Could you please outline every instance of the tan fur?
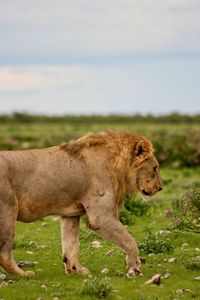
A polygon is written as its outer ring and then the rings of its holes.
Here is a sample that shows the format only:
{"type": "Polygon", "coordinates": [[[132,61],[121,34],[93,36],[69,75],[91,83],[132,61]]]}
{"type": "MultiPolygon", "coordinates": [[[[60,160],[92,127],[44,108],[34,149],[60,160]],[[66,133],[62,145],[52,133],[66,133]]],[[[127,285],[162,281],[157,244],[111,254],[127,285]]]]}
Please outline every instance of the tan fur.
{"type": "Polygon", "coordinates": [[[31,272],[25,272],[18,268],[12,256],[12,247],[15,228],[15,221],[31,222],[42,217],[55,214],[61,216],[62,253],[66,273],[85,273],[89,271],[80,265],[78,260],[79,244],[79,222],[80,216],[86,213],[89,221],[89,226],[104,238],[122,247],[127,255],[126,260],[128,268],[139,271],[140,262],[138,256],[138,251],[136,243],[119,221],[118,218],[124,196],[139,191],[146,196],[151,196],[162,189],[162,181],[160,177],[158,163],[154,155],[151,143],[142,135],[116,131],[107,131],[94,134],[89,134],[79,139],[60,146],[38,150],[16,151],[8,151],[0,152],[0,265],[8,272],[21,275],[31,275],[31,272]]]}

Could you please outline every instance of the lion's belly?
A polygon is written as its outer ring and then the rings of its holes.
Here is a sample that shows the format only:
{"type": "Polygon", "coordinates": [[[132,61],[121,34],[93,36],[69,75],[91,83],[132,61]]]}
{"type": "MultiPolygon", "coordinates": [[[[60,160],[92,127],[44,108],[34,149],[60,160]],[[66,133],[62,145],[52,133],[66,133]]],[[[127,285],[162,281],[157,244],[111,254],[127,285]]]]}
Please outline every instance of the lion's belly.
{"type": "Polygon", "coordinates": [[[83,215],[85,212],[82,206],[76,201],[74,201],[70,203],[64,199],[60,199],[55,201],[49,200],[48,199],[44,201],[38,201],[27,197],[26,199],[20,199],[18,202],[18,214],[17,219],[18,221],[27,222],[32,222],[43,217],[50,215],[57,215],[69,217],[74,216],[83,215]]]}

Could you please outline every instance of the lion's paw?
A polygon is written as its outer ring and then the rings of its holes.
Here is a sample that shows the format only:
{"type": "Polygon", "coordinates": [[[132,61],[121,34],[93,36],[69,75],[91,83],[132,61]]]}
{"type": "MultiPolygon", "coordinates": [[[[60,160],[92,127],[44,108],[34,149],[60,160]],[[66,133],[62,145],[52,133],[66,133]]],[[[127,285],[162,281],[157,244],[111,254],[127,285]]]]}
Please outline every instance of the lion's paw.
{"type": "Polygon", "coordinates": [[[134,267],[130,267],[128,270],[128,271],[126,275],[129,279],[130,277],[139,276],[137,275],[142,276],[143,276],[143,274],[140,270],[139,268],[134,267]]]}

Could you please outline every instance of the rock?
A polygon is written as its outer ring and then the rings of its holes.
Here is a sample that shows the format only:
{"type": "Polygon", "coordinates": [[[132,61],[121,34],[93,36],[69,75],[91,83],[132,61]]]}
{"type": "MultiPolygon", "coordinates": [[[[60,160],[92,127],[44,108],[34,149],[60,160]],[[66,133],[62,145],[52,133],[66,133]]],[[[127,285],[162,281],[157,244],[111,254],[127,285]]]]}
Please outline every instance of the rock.
{"type": "Polygon", "coordinates": [[[95,240],[96,241],[92,241],[91,244],[93,248],[101,248],[102,246],[100,242],[95,240]]]}
{"type": "Polygon", "coordinates": [[[47,286],[46,285],[42,285],[41,288],[41,289],[46,290],[47,290],[47,286]]]}
{"type": "Polygon", "coordinates": [[[200,276],[196,277],[194,279],[199,281],[200,280],[200,276]]]}
{"type": "Polygon", "coordinates": [[[0,281],[2,281],[6,279],[6,275],[2,273],[0,275],[0,281]]]}
{"type": "Polygon", "coordinates": [[[44,222],[40,225],[43,227],[44,227],[48,226],[48,223],[46,222],[44,222]]]}
{"type": "Polygon", "coordinates": [[[188,289],[182,288],[184,289],[177,289],[176,292],[178,294],[182,294],[186,292],[192,292],[190,291],[192,290],[188,289]]]}
{"type": "Polygon", "coordinates": [[[101,273],[103,274],[107,274],[111,271],[107,268],[105,268],[101,270],[101,273]]]}
{"type": "Polygon", "coordinates": [[[59,298],[57,297],[53,297],[53,299],[51,300],[59,300],[59,298]]]}
{"type": "Polygon", "coordinates": [[[22,268],[25,267],[36,267],[34,266],[38,263],[36,262],[22,261],[21,261],[17,263],[18,267],[22,268]]]}
{"type": "Polygon", "coordinates": [[[30,241],[29,244],[31,246],[36,244],[35,241],[30,241]]]}
{"type": "Polygon", "coordinates": [[[195,251],[200,252],[200,249],[199,248],[195,248],[195,251]]]}
{"type": "Polygon", "coordinates": [[[157,267],[162,267],[162,264],[157,264],[157,267]]]}
{"type": "Polygon", "coordinates": [[[31,255],[35,254],[31,251],[26,251],[27,254],[31,255]]]}
{"type": "Polygon", "coordinates": [[[189,244],[187,243],[183,243],[181,246],[182,251],[183,250],[189,247],[189,244]]]}
{"type": "Polygon", "coordinates": [[[161,275],[159,274],[157,274],[152,277],[152,278],[145,282],[145,284],[152,285],[160,285],[161,277],[161,275]]]}
{"type": "Polygon", "coordinates": [[[171,258],[167,260],[169,261],[167,262],[172,263],[176,261],[176,258],[171,258]]]}
{"type": "Polygon", "coordinates": [[[105,254],[107,256],[112,256],[113,254],[113,249],[108,250],[105,254]]]}
{"type": "Polygon", "coordinates": [[[160,278],[167,279],[171,277],[171,273],[167,272],[164,274],[162,274],[164,275],[160,278]]]}

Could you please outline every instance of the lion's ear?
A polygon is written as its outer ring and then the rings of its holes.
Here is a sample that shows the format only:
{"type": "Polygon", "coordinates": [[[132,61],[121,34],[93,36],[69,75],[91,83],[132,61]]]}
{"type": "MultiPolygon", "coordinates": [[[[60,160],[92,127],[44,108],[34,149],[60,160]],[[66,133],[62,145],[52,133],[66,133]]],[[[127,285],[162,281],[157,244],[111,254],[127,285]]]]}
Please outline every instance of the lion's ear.
{"type": "Polygon", "coordinates": [[[136,157],[143,157],[143,158],[147,157],[150,153],[151,151],[152,153],[152,148],[151,144],[144,140],[139,141],[136,145],[135,152],[136,157]]]}

